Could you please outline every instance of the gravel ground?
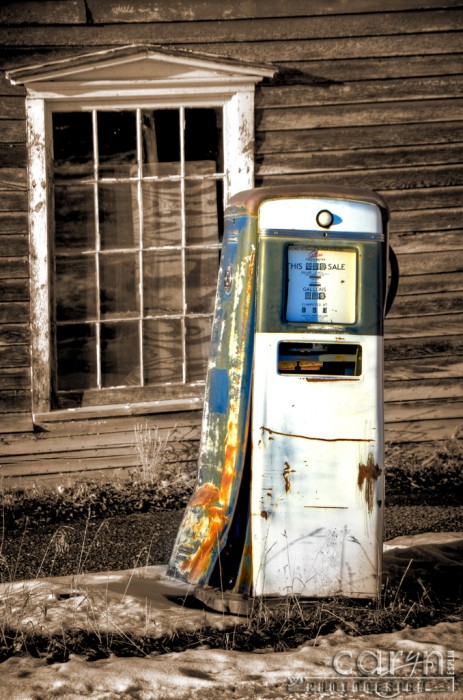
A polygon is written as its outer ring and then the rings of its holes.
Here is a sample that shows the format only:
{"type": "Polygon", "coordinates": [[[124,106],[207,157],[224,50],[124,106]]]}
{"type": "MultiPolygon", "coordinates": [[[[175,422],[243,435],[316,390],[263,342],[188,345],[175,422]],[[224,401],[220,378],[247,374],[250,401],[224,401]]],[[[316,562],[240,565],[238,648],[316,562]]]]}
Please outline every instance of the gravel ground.
{"type": "Polygon", "coordinates": [[[389,540],[402,535],[411,535],[428,532],[463,532],[463,506],[420,506],[416,505],[410,506],[397,505],[386,507],[384,529],[384,540],[389,540]]]}
{"type": "MultiPolygon", "coordinates": [[[[0,544],[0,581],[21,580],[53,575],[68,575],[85,572],[127,569],[138,566],[160,564],[167,564],[183,511],[163,511],[112,517],[102,520],[73,522],[72,525],[35,527],[22,532],[5,533],[0,544]]],[[[463,532],[463,506],[388,506],[385,515],[384,539],[389,540],[401,535],[409,535],[427,532],[463,532]]]]}

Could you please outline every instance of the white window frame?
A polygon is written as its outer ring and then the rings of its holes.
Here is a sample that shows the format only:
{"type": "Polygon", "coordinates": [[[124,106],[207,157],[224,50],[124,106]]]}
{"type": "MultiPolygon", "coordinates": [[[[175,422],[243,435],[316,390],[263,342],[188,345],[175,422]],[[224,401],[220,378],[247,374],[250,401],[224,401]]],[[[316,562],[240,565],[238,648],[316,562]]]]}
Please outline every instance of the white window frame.
{"type": "Polygon", "coordinates": [[[53,307],[50,262],[52,258],[50,247],[53,236],[53,214],[50,194],[51,178],[52,112],[84,108],[103,109],[186,107],[223,107],[224,178],[224,205],[234,193],[254,187],[254,93],[256,83],[275,74],[272,67],[201,56],[188,52],[156,50],[130,46],[10,71],[8,77],[15,84],[23,84],[26,89],[26,112],[29,155],[29,194],[32,357],[32,413],[36,421],[52,418],[83,417],[87,414],[124,413],[189,410],[201,407],[202,398],[190,398],[82,408],[53,410],[52,398],[55,393],[53,383],[56,373],[53,367],[53,307]]]}

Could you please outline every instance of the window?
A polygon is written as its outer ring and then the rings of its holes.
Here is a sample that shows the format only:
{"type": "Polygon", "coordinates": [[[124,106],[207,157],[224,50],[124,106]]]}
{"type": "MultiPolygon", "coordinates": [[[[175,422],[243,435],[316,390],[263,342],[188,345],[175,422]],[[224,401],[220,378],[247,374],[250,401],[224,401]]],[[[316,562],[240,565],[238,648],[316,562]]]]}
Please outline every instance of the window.
{"type": "Polygon", "coordinates": [[[62,410],[116,406],[125,411],[140,403],[149,411],[197,407],[203,394],[220,251],[223,209],[230,194],[253,186],[252,148],[254,84],[274,70],[225,63],[158,51],[145,53],[130,47],[81,58],[11,72],[10,79],[26,85],[31,162],[30,171],[34,411],[38,413],[62,410]]]}
{"type": "Polygon", "coordinates": [[[200,108],[139,109],[118,111],[53,112],[54,218],[54,277],[58,400],[63,404],[75,400],[75,393],[119,387],[169,387],[168,394],[195,382],[204,382],[218,268],[223,194],[222,109],[200,108]]]}

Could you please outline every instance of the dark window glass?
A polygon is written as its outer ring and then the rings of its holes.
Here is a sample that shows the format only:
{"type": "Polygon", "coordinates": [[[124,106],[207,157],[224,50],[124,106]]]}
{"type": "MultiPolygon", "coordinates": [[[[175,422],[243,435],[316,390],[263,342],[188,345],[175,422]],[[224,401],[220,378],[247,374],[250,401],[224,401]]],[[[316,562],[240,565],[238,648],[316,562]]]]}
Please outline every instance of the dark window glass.
{"type": "Polygon", "coordinates": [[[223,171],[223,157],[221,145],[222,141],[221,136],[221,110],[209,108],[193,108],[189,109],[185,109],[185,161],[212,161],[215,165],[215,169],[218,173],[223,171]]]}
{"type": "Polygon", "coordinates": [[[98,112],[97,118],[98,130],[98,143],[99,171],[100,177],[127,177],[136,175],[137,154],[136,115],[136,111],[124,111],[120,112],[98,112]]]}
{"type": "MultiPolygon", "coordinates": [[[[180,111],[177,109],[165,109],[161,110],[143,110],[142,115],[143,155],[143,162],[147,165],[156,165],[159,163],[175,163],[179,164],[181,159],[180,134],[180,111]]],[[[156,168],[148,169],[144,170],[145,174],[157,175],[156,168]]],[[[174,172],[168,173],[164,170],[164,174],[175,174],[174,172]]]]}
{"type": "Polygon", "coordinates": [[[115,323],[101,323],[101,351],[102,385],[105,388],[123,386],[140,385],[139,339],[138,324],[135,320],[115,323]]]}
{"type": "Polygon", "coordinates": [[[186,319],[186,342],[187,364],[187,381],[203,381],[206,375],[208,358],[208,353],[212,324],[212,317],[195,317],[186,319]]]}
{"type": "Polygon", "coordinates": [[[95,217],[94,194],[93,184],[88,185],[55,186],[54,192],[55,214],[55,247],[58,252],[73,250],[94,250],[96,245],[95,238],[95,217]]]}
{"type": "Polygon", "coordinates": [[[101,246],[102,250],[132,247],[138,245],[139,231],[139,220],[137,208],[137,185],[129,182],[121,182],[123,183],[100,184],[98,188],[98,203],[101,246]]]}
{"type": "Polygon", "coordinates": [[[96,320],[97,306],[95,255],[81,256],[69,256],[56,258],[55,267],[56,282],[55,286],[56,308],[56,321],[80,321],[96,320]]]}
{"type": "Polygon", "coordinates": [[[131,316],[137,317],[139,312],[138,256],[134,253],[118,253],[101,255],[99,260],[101,317],[121,318],[131,316]]]}
{"type": "Polygon", "coordinates": [[[92,123],[92,113],[80,112],[66,112],[64,113],[53,113],[52,117],[53,133],[54,172],[55,180],[63,179],[86,178],[93,176],[94,166],[92,123]]]}
{"type": "Polygon", "coordinates": [[[64,391],[96,388],[97,384],[97,362],[96,339],[96,326],[91,324],[74,324],[70,325],[58,326],[57,333],[58,389],[64,391]]]}
{"type": "Polygon", "coordinates": [[[150,385],[169,383],[182,383],[183,374],[181,321],[176,319],[149,319],[144,324],[143,336],[144,344],[145,384],[150,385]]]}

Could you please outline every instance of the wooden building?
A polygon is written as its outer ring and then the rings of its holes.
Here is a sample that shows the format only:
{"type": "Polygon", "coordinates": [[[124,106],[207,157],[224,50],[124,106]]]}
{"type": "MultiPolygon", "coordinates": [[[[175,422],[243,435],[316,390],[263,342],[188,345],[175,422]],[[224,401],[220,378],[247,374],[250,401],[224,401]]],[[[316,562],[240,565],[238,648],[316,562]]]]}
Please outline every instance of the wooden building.
{"type": "Polygon", "coordinates": [[[173,460],[193,460],[198,440],[208,341],[220,247],[223,206],[232,193],[254,186],[301,184],[367,187],[383,195],[391,209],[391,240],[401,267],[400,291],[386,322],[385,370],[386,436],[390,443],[417,443],[448,439],[463,425],[462,295],[463,291],[463,110],[463,3],[456,0],[231,0],[225,4],[212,0],[40,0],[4,1],[0,9],[1,62],[0,67],[0,466],[4,477],[108,473],[135,465],[134,425],[157,426],[163,435],[175,425],[173,460]]]}

